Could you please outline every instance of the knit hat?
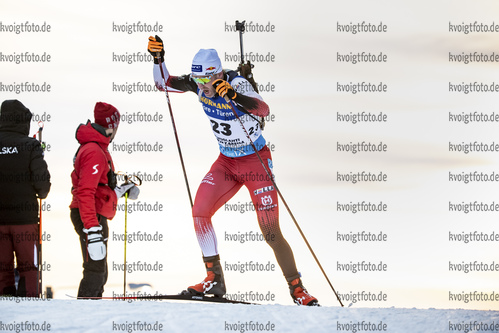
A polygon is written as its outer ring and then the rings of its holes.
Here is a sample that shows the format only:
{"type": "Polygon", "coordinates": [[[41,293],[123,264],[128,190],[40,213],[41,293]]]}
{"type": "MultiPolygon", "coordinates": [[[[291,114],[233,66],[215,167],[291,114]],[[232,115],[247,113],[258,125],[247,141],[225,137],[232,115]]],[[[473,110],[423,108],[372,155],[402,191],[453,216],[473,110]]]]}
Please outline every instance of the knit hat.
{"type": "Polygon", "coordinates": [[[99,124],[105,128],[117,128],[119,124],[120,120],[120,114],[118,110],[113,106],[109,104],[102,102],[97,102],[94,109],[94,113],[95,123],[99,124]]]}
{"type": "Polygon", "coordinates": [[[194,57],[192,64],[192,75],[199,76],[207,76],[218,73],[222,71],[222,66],[221,61],[218,55],[216,50],[212,49],[200,49],[194,57]]]}

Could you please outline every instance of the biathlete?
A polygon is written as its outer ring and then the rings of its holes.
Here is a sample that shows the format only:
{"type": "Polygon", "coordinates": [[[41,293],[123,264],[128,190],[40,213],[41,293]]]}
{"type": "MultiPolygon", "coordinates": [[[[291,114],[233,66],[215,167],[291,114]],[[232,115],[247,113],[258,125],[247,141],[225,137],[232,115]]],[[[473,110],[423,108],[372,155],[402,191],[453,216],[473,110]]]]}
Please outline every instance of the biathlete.
{"type": "Polygon", "coordinates": [[[148,50],[154,57],[154,66],[153,71],[155,83],[158,89],[179,92],[192,92],[196,93],[211,124],[213,132],[219,144],[220,154],[202,181],[197,191],[192,211],[196,235],[201,248],[207,273],[206,277],[202,282],[188,287],[187,292],[193,294],[210,294],[221,297],[227,293],[217,245],[217,239],[211,220],[216,211],[236,194],[243,185],[248,189],[255,208],[261,232],[266,236],[266,242],[272,247],[278,263],[289,286],[291,296],[297,305],[318,305],[318,300],[307,292],[303,285],[296,266],[292,250],[280,231],[278,208],[278,195],[270,178],[255,152],[251,142],[253,142],[268,170],[272,175],[272,162],[271,153],[262,134],[263,118],[269,114],[269,108],[260,95],[254,91],[249,82],[235,71],[223,70],[220,58],[215,49],[201,49],[194,57],[190,74],[181,76],[173,76],[169,74],[164,63],[164,51],[162,39],[156,36],[149,37],[148,50]],[[232,104],[234,110],[244,125],[247,135],[228,102],[232,104]],[[227,96],[231,101],[226,101],[227,96]]]}

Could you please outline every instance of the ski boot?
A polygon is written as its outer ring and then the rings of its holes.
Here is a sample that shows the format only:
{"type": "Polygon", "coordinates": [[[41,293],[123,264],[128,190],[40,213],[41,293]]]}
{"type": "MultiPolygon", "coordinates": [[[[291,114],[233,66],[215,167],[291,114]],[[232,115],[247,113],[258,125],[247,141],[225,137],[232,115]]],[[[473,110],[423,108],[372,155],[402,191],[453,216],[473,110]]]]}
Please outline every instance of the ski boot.
{"type": "Polygon", "coordinates": [[[320,306],[317,299],[308,293],[304,287],[300,278],[296,278],[288,283],[290,290],[290,294],[294,301],[297,305],[316,306],[320,306]]]}
{"type": "Polygon", "coordinates": [[[201,282],[195,285],[188,287],[187,290],[188,294],[201,295],[209,294],[217,297],[221,297],[226,294],[226,290],[223,273],[218,254],[217,256],[205,257],[203,258],[206,267],[207,273],[207,277],[201,282]]]}

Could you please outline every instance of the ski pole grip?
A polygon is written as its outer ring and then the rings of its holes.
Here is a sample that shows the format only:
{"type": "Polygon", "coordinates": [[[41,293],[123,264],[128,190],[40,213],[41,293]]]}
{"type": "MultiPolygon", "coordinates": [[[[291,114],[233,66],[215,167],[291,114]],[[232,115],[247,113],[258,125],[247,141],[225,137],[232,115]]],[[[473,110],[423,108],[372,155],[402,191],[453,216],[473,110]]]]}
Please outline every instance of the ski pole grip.
{"type": "Polygon", "coordinates": [[[237,19],[235,23],[236,25],[236,31],[241,31],[243,34],[245,31],[245,21],[239,22],[237,19]]]}
{"type": "Polygon", "coordinates": [[[39,121],[38,124],[39,128],[38,133],[40,144],[42,141],[42,132],[44,127],[44,123],[41,121],[39,121]]]}

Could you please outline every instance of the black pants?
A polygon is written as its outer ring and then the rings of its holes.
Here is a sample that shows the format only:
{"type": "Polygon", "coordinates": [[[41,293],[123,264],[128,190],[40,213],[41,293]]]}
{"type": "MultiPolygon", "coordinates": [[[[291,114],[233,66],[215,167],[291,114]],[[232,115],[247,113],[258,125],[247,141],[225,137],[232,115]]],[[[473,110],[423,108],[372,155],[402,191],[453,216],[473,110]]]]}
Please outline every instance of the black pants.
{"type": "MultiPolygon", "coordinates": [[[[87,234],[83,232],[84,226],[80,216],[79,209],[76,208],[71,210],[70,216],[76,232],[79,235],[81,248],[83,259],[83,277],[80,283],[78,293],[78,297],[101,297],[104,290],[104,286],[107,281],[108,274],[107,259],[107,255],[104,259],[96,261],[92,260],[88,254],[87,247],[87,234]]],[[[107,220],[104,216],[97,215],[97,217],[101,226],[107,253],[107,244],[109,232],[107,220]]]]}

